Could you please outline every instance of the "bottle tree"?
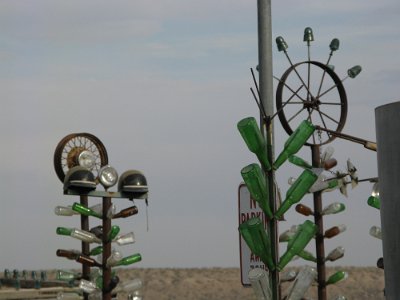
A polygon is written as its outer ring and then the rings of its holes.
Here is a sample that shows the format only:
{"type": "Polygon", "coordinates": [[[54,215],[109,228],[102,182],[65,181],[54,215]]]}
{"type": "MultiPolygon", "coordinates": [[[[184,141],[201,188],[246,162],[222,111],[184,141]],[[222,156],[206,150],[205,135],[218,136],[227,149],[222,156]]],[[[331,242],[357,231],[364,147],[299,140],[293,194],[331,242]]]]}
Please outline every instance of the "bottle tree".
{"type": "MultiPolygon", "coordinates": [[[[333,157],[333,148],[329,146],[322,152],[322,146],[330,143],[338,136],[342,138],[366,145],[364,140],[341,134],[347,115],[347,96],[342,82],[348,78],[355,78],[361,71],[361,66],[355,66],[349,69],[346,76],[341,80],[334,71],[334,66],[330,64],[333,53],[339,49],[339,40],[334,37],[329,46],[330,52],[327,61],[323,63],[311,60],[311,43],[314,39],[312,28],[306,27],[303,40],[307,43],[308,60],[293,64],[288,54],[288,45],[282,37],[276,38],[278,51],[285,54],[290,66],[278,80],[276,95],[276,113],[270,116],[266,114],[261,103],[252,89],[253,95],[258,105],[262,119],[260,127],[252,116],[238,122],[237,127],[249,150],[255,154],[259,162],[250,164],[241,170],[242,177],[250,193],[251,198],[257,202],[268,218],[268,233],[261,227],[253,228],[262,221],[256,218],[250,219],[240,225],[239,230],[252,252],[260,257],[269,270],[269,282],[273,300],[281,299],[279,284],[279,274],[295,256],[316,263],[316,269],[303,271],[301,278],[311,278],[316,271],[318,284],[318,299],[326,300],[326,287],[347,278],[347,273],[343,271],[337,272],[326,278],[324,262],[337,260],[344,255],[344,248],[340,246],[334,249],[325,257],[324,238],[333,238],[347,229],[342,223],[325,230],[323,224],[323,217],[339,213],[345,209],[345,204],[337,202],[322,207],[322,193],[338,189],[347,197],[347,185],[356,186],[359,182],[355,167],[348,160],[346,173],[332,170],[338,163],[333,157]],[[303,169],[299,177],[290,181],[291,185],[284,200],[278,205],[275,195],[274,174],[287,161],[303,169]],[[271,121],[277,115],[289,137],[275,160],[268,149],[272,146],[267,144],[268,131],[265,136],[260,128],[270,128],[271,121]],[[293,208],[305,217],[313,217],[313,221],[307,220],[302,224],[292,227],[277,238],[272,227],[277,228],[277,223],[284,219],[284,214],[293,208]],[[303,146],[309,146],[311,151],[311,163],[296,155],[303,146]],[[276,250],[278,241],[287,242],[287,249],[280,258],[276,250]],[[313,209],[300,201],[307,194],[313,194],[313,209]],[[304,248],[315,238],[316,257],[304,248]]],[[[309,286],[309,279],[306,284],[294,285],[287,295],[291,299],[298,299],[298,294],[306,292],[305,286],[309,286]]],[[[257,81],[252,73],[258,91],[257,81]]]]}
{"type": "Polygon", "coordinates": [[[97,138],[87,133],[69,135],[62,139],[56,148],[54,156],[54,162],[57,175],[63,183],[64,195],[79,197],[79,201],[74,202],[70,205],[55,207],[55,214],[61,216],[80,216],[80,228],[57,227],[56,233],[61,236],[68,236],[81,242],[81,250],[57,249],[56,255],[76,262],[82,265],[82,273],[76,274],[61,270],[57,272],[57,279],[67,281],[71,283],[79,282],[79,287],[82,291],[85,299],[99,299],[108,300],[118,292],[132,293],[141,287],[141,283],[139,279],[129,282],[119,282],[119,278],[114,271],[113,267],[128,266],[140,261],[143,257],[138,253],[125,256],[114,246],[123,246],[135,243],[135,237],[133,232],[123,233],[118,225],[112,225],[112,221],[133,216],[138,213],[137,205],[132,205],[117,212],[112,199],[125,199],[131,201],[135,199],[145,199],[147,204],[148,188],[146,178],[139,170],[129,170],[119,176],[114,168],[108,165],[108,158],[105,148],[97,138]],[[92,218],[100,221],[101,225],[90,228],[90,222],[92,218]],[[89,207],[89,198],[93,198],[101,201],[89,207]],[[113,185],[118,185],[118,191],[108,191],[113,185]],[[98,185],[102,186],[105,190],[97,190],[98,185]]]}

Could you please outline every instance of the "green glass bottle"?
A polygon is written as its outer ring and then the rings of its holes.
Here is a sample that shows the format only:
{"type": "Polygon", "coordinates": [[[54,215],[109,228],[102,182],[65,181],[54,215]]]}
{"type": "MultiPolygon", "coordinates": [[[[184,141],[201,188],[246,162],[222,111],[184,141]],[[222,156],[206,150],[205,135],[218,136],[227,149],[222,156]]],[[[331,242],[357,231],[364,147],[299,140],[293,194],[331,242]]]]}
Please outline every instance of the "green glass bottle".
{"type": "Polygon", "coordinates": [[[134,254],[123,258],[114,266],[125,266],[141,261],[141,256],[138,252],[137,254],[134,254]]]}
{"type": "Polygon", "coordinates": [[[315,126],[310,122],[304,119],[299,126],[291,135],[287,141],[285,142],[284,149],[279,155],[272,166],[275,170],[279,168],[290,156],[296,154],[300,149],[307,141],[310,136],[312,135],[315,130],[315,126]]]}
{"type": "Polygon", "coordinates": [[[254,217],[239,225],[239,230],[243,238],[250,249],[254,254],[260,257],[262,261],[266,264],[269,270],[275,270],[274,264],[272,260],[271,249],[271,245],[268,237],[263,225],[262,221],[258,218],[254,217]]]}
{"type": "Polygon", "coordinates": [[[312,169],[312,166],[307,162],[301,158],[297,156],[293,155],[292,155],[288,158],[289,162],[291,162],[293,164],[306,169],[312,169]]]}
{"type": "Polygon", "coordinates": [[[111,241],[117,236],[120,231],[120,227],[119,226],[113,225],[110,230],[107,236],[107,240],[110,241],[111,241]]]}
{"type": "Polygon", "coordinates": [[[82,215],[87,216],[91,216],[96,217],[100,219],[102,219],[102,215],[100,213],[96,212],[93,210],[84,206],[79,203],[75,202],[72,206],[72,210],[77,212],[82,215]]]}
{"type": "Polygon", "coordinates": [[[326,282],[326,285],[333,284],[334,284],[340,281],[347,279],[348,275],[348,273],[344,271],[339,271],[330,276],[326,282]]]}
{"type": "Polygon", "coordinates": [[[103,253],[103,248],[102,246],[98,246],[92,249],[91,250],[89,254],[91,256],[99,255],[99,254],[103,253]]]}
{"type": "Polygon", "coordinates": [[[300,251],[297,255],[303,259],[309,261],[317,263],[315,262],[317,262],[317,258],[311,253],[309,251],[302,249],[304,250],[300,251]]]}
{"type": "Polygon", "coordinates": [[[287,250],[280,259],[279,264],[278,262],[277,269],[280,271],[291,261],[294,256],[299,254],[305,247],[315,235],[318,229],[317,225],[307,219],[300,227],[295,236],[290,240],[289,239],[287,250]]]}
{"type": "Polygon", "coordinates": [[[315,173],[310,170],[305,169],[301,175],[287,191],[286,198],[281,205],[275,214],[275,218],[279,219],[292,205],[300,201],[317,179],[319,177],[315,173]]]}
{"type": "Polygon", "coordinates": [[[62,270],[57,270],[56,275],[56,280],[65,281],[72,281],[80,278],[81,276],[81,274],[68,271],[62,270]]]}
{"type": "Polygon", "coordinates": [[[254,117],[248,117],[238,122],[237,127],[249,150],[255,154],[265,170],[271,170],[271,165],[268,159],[267,149],[265,140],[260,130],[254,117]]]}
{"type": "Polygon", "coordinates": [[[248,189],[252,198],[258,203],[266,215],[270,220],[273,216],[268,201],[268,187],[266,179],[259,165],[254,163],[247,166],[242,169],[241,172],[242,177],[245,182],[248,189]]]}
{"type": "Polygon", "coordinates": [[[380,210],[380,199],[378,197],[370,196],[367,201],[368,205],[377,209],[380,210]]]}

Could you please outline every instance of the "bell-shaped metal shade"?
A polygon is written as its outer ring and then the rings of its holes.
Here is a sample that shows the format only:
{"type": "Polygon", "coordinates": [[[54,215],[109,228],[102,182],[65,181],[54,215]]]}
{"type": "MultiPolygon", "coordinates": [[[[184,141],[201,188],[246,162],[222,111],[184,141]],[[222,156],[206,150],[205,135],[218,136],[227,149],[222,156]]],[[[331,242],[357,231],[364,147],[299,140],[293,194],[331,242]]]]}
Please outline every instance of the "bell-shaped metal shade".
{"type": "Polygon", "coordinates": [[[361,72],[362,68],[361,66],[357,65],[351,68],[347,71],[348,75],[350,78],[354,78],[361,72]]]}
{"type": "Polygon", "coordinates": [[[306,27],[304,31],[304,34],[303,41],[308,42],[314,41],[314,38],[312,28],[308,27],[306,27]]]}
{"type": "Polygon", "coordinates": [[[279,51],[287,51],[285,50],[289,47],[288,46],[283,37],[279,36],[276,38],[276,42],[278,50],[279,51]]]}
{"type": "Polygon", "coordinates": [[[339,49],[339,43],[340,45],[339,39],[336,38],[332,39],[332,40],[329,46],[329,47],[331,51],[335,51],[339,49]]]}

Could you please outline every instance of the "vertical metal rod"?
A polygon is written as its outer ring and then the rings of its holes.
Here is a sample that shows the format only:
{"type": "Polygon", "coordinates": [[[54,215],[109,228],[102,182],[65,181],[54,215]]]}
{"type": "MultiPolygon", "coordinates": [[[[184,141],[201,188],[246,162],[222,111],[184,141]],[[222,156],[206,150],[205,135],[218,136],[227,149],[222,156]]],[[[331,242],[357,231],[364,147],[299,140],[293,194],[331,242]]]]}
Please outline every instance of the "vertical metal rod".
{"type": "Polygon", "coordinates": [[[107,213],[112,205],[110,197],[103,197],[103,217],[102,221],[103,233],[103,260],[102,258],[103,270],[103,300],[111,300],[111,291],[106,291],[111,281],[111,267],[106,267],[106,263],[111,254],[111,241],[107,240],[107,236],[111,229],[111,219],[107,217],[107,213]]]}
{"type": "MultiPolygon", "coordinates": [[[[273,82],[272,45],[272,32],[271,9],[271,0],[257,0],[258,29],[258,53],[259,65],[258,63],[259,77],[260,102],[264,108],[266,115],[270,118],[274,113],[273,82]]],[[[261,118],[262,130],[266,136],[268,151],[268,157],[271,164],[274,160],[274,132],[273,123],[270,119],[266,122],[261,118]]],[[[275,219],[269,221],[269,232],[272,247],[271,252],[274,263],[277,264],[279,258],[278,227],[278,221],[275,219]]],[[[275,194],[274,173],[272,170],[267,172],[269,191],[269,199],[272,212],[275,213],[277,206],[275,194]]],[[[279,272],[275,270],[270,273],[273,298],[275,300],[280,299],[279,272]]]]}
{"type": "MultiPolygon", "coordinates": [[[[89,217],[81,214],[81,229],[87,231],[89,231],[89,217]]],[[[82,264],[82,278],[88,280],[90,279],[90,266],[86,265],[87,264],[82,264]]],[[[83,242],[81,244],[81,251],[83,255],[85,255],[89,256],[90,250],[90,248],[89,243],[83,242]]],[[[86,207],[88,207],[88,196],[86,195],[80,195],[80,204],[86,207]]],[[[88,300],[88,294],[84,293],[84,300],[88,300]]]]}
{"type": "MultiPolygon", "coordinates": [[[[316,244],[317,267],[318,277],[318,300],[327,300],[326,285],[326,279],[325,260],[324,237],[323,219],[322,212],[322,199],[321,192],[313,192],[314,208],[314,223],[318,226],[318,230],[315,238],[316,244]]],[[[312,167],[320,167],[320,145],[311,145],[312,157],[312,167]]]]}

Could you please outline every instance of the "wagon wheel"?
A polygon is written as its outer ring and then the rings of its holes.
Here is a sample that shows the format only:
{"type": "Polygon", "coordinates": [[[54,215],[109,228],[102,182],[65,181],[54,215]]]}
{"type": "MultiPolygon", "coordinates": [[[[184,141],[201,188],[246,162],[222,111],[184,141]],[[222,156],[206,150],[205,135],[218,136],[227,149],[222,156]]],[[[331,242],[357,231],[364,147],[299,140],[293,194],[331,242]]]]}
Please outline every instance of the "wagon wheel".
{"type": "MultiPolygon", "coordinates": [[[[329,129],[340,133],[345,124],[347,113],[347,97],[342,82],[333,70],[328,66],[316,61],[305,61],[293,65],[285,72],[279,81],[276,93],[276,100],[277,112],[281,123],[286,132],[290,135],[302,121],[306,119],[315,125],[325,129],[329,129]]],[[[306,145],[322,145],[331,142],[335,137],[327,132],[318,130],[311,136],[306,145]]]]}
{"type": "Polygon", "coordinates": [[[97,176],[99,169],[108,163],[108,158],[106,149],[100,140],[92,134],[86,133],[75,133],[66,136],[59,142],[55,150],[54,157],[54,166],[57,176],[63,183],[66,174],[68,170],[75,166],[80,165],[84,166],[91,170],[97,176]]]}

